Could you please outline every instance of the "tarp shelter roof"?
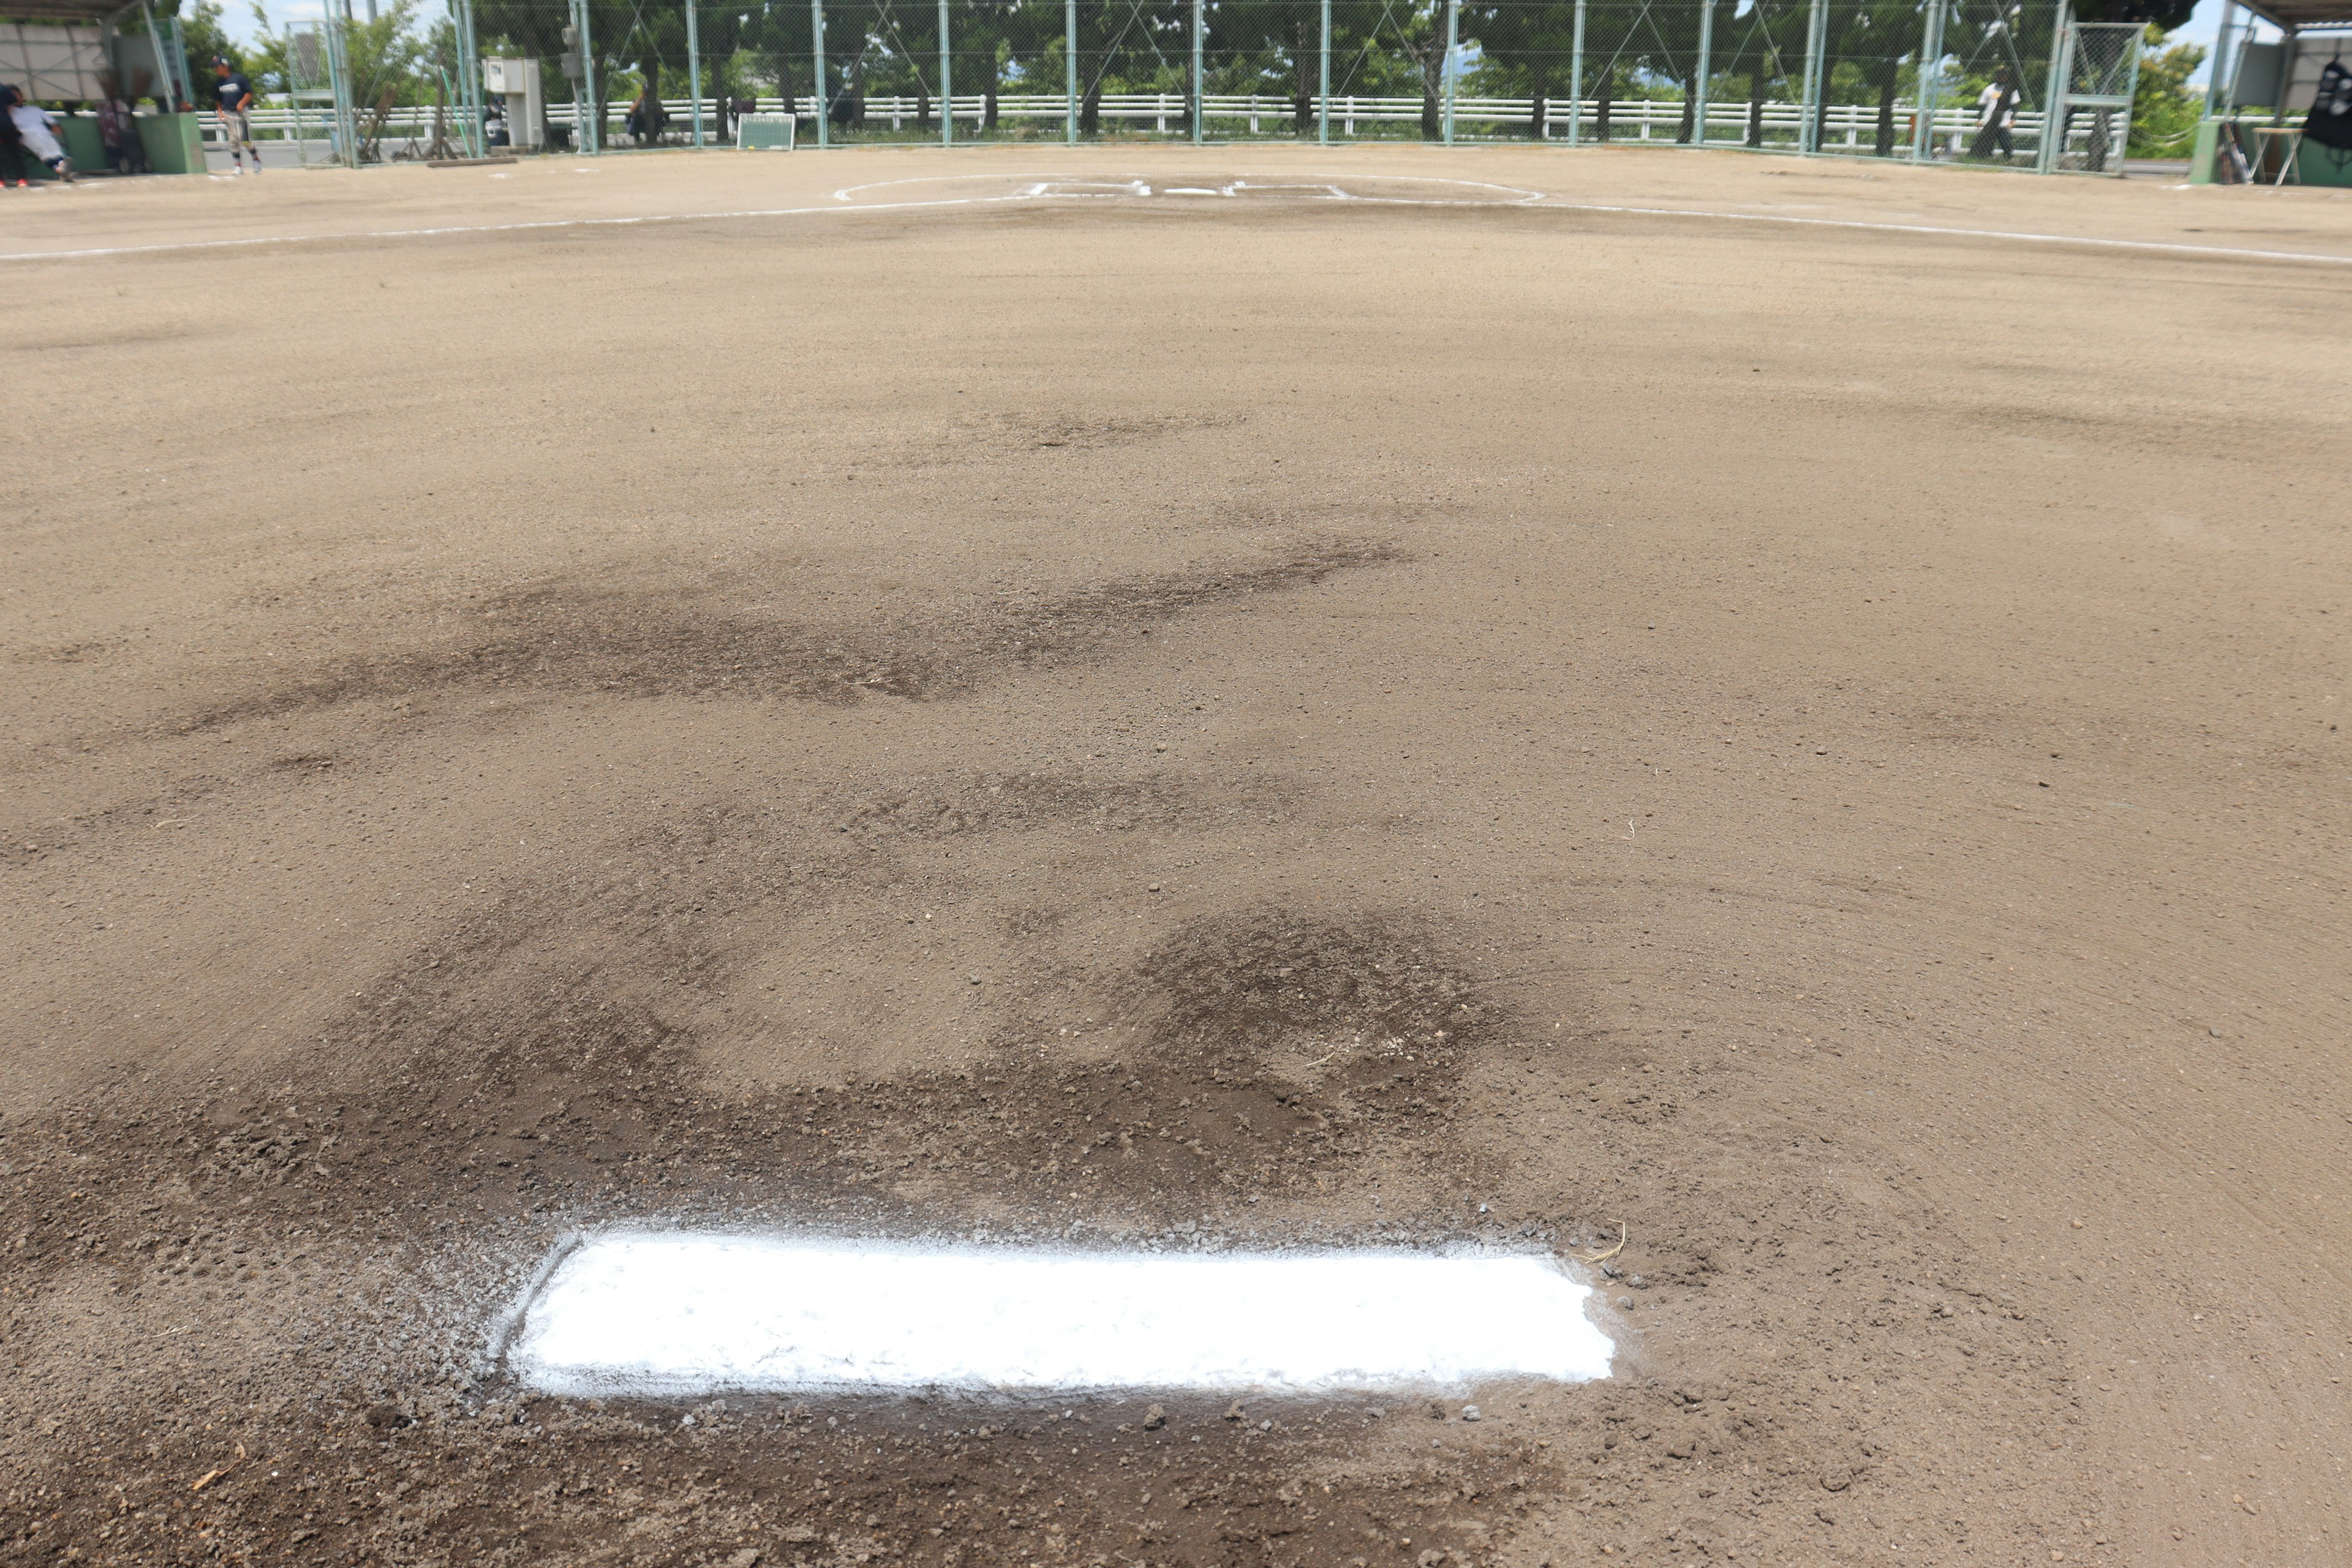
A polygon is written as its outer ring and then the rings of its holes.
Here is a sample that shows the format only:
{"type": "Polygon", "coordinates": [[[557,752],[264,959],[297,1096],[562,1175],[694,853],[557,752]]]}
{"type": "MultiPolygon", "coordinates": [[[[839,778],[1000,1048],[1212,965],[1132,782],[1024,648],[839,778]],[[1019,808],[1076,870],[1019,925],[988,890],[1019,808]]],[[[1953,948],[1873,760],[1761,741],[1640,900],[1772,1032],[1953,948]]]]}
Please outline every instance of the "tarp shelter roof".
{"type": "Polygon", "coordinates": [[[35,23],[105,23],[127,11],[136,11],[135,4],[127,6],[122,0],[37,0],[21,9],[0,6],[0,21],[35,23]]]}
{"type": "Polygon", "coordinates": [[[2352,26],[2352,0],[2240,0],[2254,14],[2286,31],[2333,26],[2352,26]]]}

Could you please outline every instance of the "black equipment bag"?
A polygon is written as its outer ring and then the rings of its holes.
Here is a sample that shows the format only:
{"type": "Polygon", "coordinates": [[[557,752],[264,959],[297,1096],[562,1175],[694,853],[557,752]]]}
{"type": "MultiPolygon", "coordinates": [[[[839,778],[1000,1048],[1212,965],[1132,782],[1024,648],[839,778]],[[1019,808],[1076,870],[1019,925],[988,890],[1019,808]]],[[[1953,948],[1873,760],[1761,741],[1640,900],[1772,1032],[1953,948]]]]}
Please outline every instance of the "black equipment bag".
{"type": "Polygon", "coordinates": [[[2305,126],[2305,139],[2336,150],[2352,150],[2352,74],[2340,60],[2331,60],[2325,68],[2318,81],[2315,100],[2305,126]]]}

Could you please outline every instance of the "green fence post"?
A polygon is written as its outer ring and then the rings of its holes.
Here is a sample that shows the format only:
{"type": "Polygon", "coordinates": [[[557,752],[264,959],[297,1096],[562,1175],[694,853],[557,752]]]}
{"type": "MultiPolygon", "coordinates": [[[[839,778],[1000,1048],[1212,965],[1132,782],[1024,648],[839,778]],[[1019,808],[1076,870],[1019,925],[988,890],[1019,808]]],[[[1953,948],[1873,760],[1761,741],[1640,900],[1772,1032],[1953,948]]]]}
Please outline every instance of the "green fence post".
{"type": "Polygon", "coordinates": [[[1586,0],[1576,0],[1572,37],[1570,119],[1568,141],[1570,147],[1580,145],[1580,110],[1586,26],[1586,0]]]}
{"type": "Polygon", "coordinates": [[[693,144],[698,150],[706,146],[696,0],[685,0],[685,13],[692,110],[692,126],[693,144]]]}
{"type": "Polygon", "coordinates": [[[348,167],[358,167],[357,121],[348,56],[349,32],[353,25],[347,0],[332,0],[325,8],[331,91],[335,120],[334,146],[336,156],[348,167]]]}
{"type": "Polygon", "coordinates": [[[2227,84],[2227,74],[2231,68],[2231,30],[2236,22],[2237,5],[2234,0],[2224,0],[2209,70],[2209,82],[2201,119],[2214,119],[2227,84]]]}
{"type": "Polygon", "coordinates": [[[2036,163],[2037,172],[2045,174],[2055,173],[2063,152],[2067,128],[2062,106],[2067,89],[2073,44],[2069,0],[2059,0],[2053,20],[2049,82],[2043,107],[2043,125],[2036,163]]]}
{"type": "Polygon", "coordinates": [[[1192,0],[1192,89],[1191,140],[1196,146],[1202,143],[1205,98],[1202,72],[1203,40],[1203,0],[1192,0]]]}
{"type": "Polygon", "coordinates": [[[1332,19],[1331,0],[1321,0],[1320,14],[1321,29],[1320,34],[1319,88],[1318,121],[1318,144],[1328,145],[1328,134],[1332,19]]]}
{"type": "Polygon", "coordinates": [[[481,99],[482,85],[471,0],[449,0],[448,7],[457,56],[456,68],[457,79],[454,108],[463,126],[459,138],[467,156],[486,156],[481,99]]]}
{"type": "Polygon", "coordinates": [[[1916,108],[1913,155],[1914,162],[1933,162],[1935,136],[1934,122],[1938,108],[1940,61],[1943,57],[1944,0],[1927,0],[1922,46],[1916,66],[1916,108]]]}
{"type": "Polygon", "coordinates": [[[819,149],[829,147],[829,98],[825,78],[824,49],[824,18],[822,0],[811,0],[814,56],[815,113],[819,149]]]}
{"type": "Polygon", "coordinates": [[[1446,14],[1445,53],[1441,66],[1444,73],[1445,92],[1443,130],[1444,145],[1452,146],[1454,141],[1455,89],[1458,37],[1458,0],[1444,0],[1446,14]]]}
{"type": "Polygon", "coordinates": [[[1711,68],[1712,32],[1715,0],[1700,0],[1701,6],[1696,75],[1693,138],[1693,144],[1703,148],[1706,142],[1706,118],[1708,104],[1708,78],[1711,68]]]}
{"type": "Polygon", "coordinates": [[[1822,75],[1827,21],[1825,0],[1811,0],[1808,24],[1799,147],[1800,153],[1810,154],[1819,152],[1820,114],[1824,89],[1822,75]]]}
{"type": "Polygon", "coordinates": [[[949,5],[948,0],[939,0],[939,28],[940,36],[940,96],[942,107],[941,145],[951,145],[953,141],[952,77],[949,5]]]}
{"type": "Polygon", "coordinates": [[[579,0],[578,11],[581,45],[581,63],[588,112],[589,153],[601,155],[604,119],[591,30],[590,0],[579,0]]]}
{"type": "Polygon", "coordinates": [[[1066,142],[1075,146],[1078,139],[1078,85],[1077,0],[1066,0],[1066,142]]]}

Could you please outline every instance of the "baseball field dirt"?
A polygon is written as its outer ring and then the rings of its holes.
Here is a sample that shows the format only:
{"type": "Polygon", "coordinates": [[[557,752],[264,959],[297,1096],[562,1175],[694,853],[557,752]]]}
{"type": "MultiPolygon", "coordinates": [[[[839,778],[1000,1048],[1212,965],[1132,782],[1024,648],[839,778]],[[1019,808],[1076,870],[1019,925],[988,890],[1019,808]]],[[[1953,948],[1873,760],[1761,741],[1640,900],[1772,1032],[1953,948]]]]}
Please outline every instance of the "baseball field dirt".
{"type": "Polygon", "coordinates": [[[2352,1561],[2352,930],[2347,930],[2347,525],[2333,460],[2351,403],[2352,202],[2329,190],[2247,191],[1658,151],[1160,146],[616,157],[117,184],[0,195],[10,447],[0,478],[6,730],[0,753],[0,1563],[1566,1568],[1570,1563],[2321,1564],[2352,1561]],[[1349,1243],[1549,1248],[1594,1284],[1614,1376],[1414,1397],[543,1398],[509,1377],[498,1325],[562,1237],[630,1225],[1174,1250],[1349,1243]]]}

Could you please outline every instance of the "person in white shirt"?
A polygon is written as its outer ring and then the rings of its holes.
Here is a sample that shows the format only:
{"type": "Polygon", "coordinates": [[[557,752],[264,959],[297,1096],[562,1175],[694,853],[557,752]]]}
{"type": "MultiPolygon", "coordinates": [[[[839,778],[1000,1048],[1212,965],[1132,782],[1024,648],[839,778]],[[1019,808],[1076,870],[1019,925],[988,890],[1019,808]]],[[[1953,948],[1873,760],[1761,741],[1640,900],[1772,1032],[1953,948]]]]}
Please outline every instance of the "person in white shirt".
{"type": "MultiPolygon", "coordinates": [[[[47,111],[20,99],[9,107],[8,113],[23,148],[54,173],[62,182],[71,183],[74,178],[69,161],[58,139],[56,119],[47,111]]],[[[19,185],[26,184],[20,177],[19,185]]]]}
{"type": "Polygon", "coordinates": [[[2013,131],[2018,94],[2006,67],[1998,70],[1979,97],[1979,120],[1972,153],[1979,157],[1991,157],[1996,150],[2004,160],[2014,156],[2013,131]]]}

